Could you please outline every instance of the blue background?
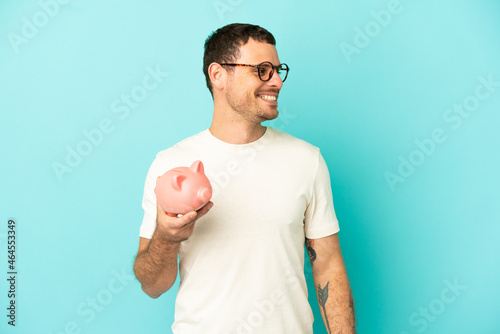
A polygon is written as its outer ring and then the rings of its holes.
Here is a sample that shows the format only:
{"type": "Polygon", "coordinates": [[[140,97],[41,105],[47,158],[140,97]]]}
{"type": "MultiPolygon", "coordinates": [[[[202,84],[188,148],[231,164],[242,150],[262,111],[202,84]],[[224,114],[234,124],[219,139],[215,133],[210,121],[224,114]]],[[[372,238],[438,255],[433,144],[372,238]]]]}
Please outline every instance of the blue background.
{"type": "MultiPolygon", "coordinates": [[[[17,222],[17,327],[7,326],[7,280],[0,279],[1,333],[171,333],[176,287],[155,301],[144,294],[131,272],[138,245],[142,194],[146,173],[156,153],[210,126],[213,104],[202,73],[203,42],[211,31],[234,21],[263,25],[275,35],[280,59],[292,68],[279,100],[280,117],[268,124],[320,147],[331,174],[334,202],[341,229],[341,245],[356,305],[358,333],[500,333],[499,232],[498,190],[500,98],[500,5],[499,1],[423,0],[379,1],[247,1],[243,0],[199,1],[69,1],[61,5],[54,0],[22,1],[5,0],[0,3],[1,214],[0,241],[2,271],[7,277],[7,219],[12,218],[17,222]],[[69,150],[79,148],[88,154],[58,177],[53,166],[64,163],[69,150]],[[109,132],[95,138],[96,145],[85,146],[85,131],[92,133],[104,121],[109,132]],[[148,71],[160,71],[157,87],[149,91],[140,88],[148,71]],[[133,92],[141,98],[135,107],[127,108],[120,98],[133,92]],[[462,116],[450,109],[465,102],[472,111],[462,116]],[[441,131],[440,142],[430,143],[434,131],[441,131]],[[488,88],[480,80],[495,81],[488,88]],[[390,7],[399,11],[383,16],[390,7]],[[458,285],[454,293],[447,285],[458,285]]],[[[315,318],[314,333],[325,333],[314,293],[310,266],[305,268],[315,318]]]]}

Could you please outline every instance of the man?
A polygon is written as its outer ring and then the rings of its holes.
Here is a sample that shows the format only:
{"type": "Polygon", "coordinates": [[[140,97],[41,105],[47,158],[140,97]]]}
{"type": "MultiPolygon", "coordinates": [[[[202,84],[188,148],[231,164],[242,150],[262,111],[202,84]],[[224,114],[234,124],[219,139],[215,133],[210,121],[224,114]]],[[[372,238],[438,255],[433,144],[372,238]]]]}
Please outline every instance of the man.
{"type": "Polygon", "coordinates": [[[257,25],[232,24],[216,30],[205,42],[204,67],[207,85],[214,99],[213,121],[209,128],[159,153],[151,166],[146,179],[143,203],[145,214],[141,227],[139,249],[134,265],[134,271],[145,293],[156,299],[173,285],[177,276],[177,256],[179,260],[180,283],[175,306],[175,319],[172,329],[175,334],[312,333],[313,316],[307,297],[307,288],[304,275],[304,239],[309,253],[320,308],[328,333],[355,333],[353,301],[337,235],[339,228],[334,211],[328,170],[318,148],[276,129],[262,126],[261,122],[278,117],[278,96],[288,73],[288,66],[280,63],[272,34],[257,25]],[[180,216],[165,213],[158,205],[154,193],[156,179],[169,169],[180,166],[190,166],[194,160],[201,160],[214,189],[212,200],[200,210],[180,216]]]}

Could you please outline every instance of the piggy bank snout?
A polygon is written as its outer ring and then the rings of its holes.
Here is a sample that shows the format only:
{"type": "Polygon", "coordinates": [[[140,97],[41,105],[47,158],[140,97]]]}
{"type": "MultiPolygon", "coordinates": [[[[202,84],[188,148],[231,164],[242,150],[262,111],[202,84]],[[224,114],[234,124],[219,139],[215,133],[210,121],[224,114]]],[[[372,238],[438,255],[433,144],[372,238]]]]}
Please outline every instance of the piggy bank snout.
{"type": "Polygon", "coordinates": [[[212,196],[212,189],[208,187],[201,187],[198,191],[197,195],[198,199],[199,199],[204,202],[208,202],[212,196]]]}

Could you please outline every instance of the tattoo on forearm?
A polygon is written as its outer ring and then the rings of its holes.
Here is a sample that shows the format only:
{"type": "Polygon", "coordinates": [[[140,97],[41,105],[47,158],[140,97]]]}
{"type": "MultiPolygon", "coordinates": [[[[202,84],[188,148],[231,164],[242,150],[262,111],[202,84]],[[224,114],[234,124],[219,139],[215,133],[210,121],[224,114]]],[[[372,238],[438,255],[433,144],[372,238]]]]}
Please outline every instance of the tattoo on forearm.
{"type": "Polygon", "coordinates": [[[327,315],[325,306],[328,298],[328,289],[329,283],[328,281],[323,289],[319,283],[318,285],[318,292],[317,290],[318,295],[318,299],[320,307],[322,307],[324,314],[324,315],[326,322],[326,326],[329,334],[331,334],[331,330],[327,315]]]}
{"type": "Polygon", "coordinates": [[[311,264],[311,266],[316,258],[316,253],[313,247],[314,241],[315,240],[307,239],[306,237],[306,246],[311,264]]]}

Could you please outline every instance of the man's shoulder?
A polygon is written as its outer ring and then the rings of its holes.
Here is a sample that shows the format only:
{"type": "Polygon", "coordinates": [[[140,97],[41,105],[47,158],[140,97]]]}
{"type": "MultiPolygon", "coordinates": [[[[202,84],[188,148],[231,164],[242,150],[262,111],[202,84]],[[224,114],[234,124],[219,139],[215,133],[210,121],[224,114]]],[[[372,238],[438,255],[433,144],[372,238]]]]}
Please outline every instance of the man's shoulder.
{"type": "Polygon", "coordinates": [[[156,156],[158,158],[163,158],[179,154],[183,152],[185,153],[191,149],[197,146],[197,144],[205,142],[203,139],[206,135],[207,129],[199,132],[184,139],[169,147],[158,152],[156,156]]]}
{"type": "Polygon", "coordinates": [[[169,147],[158,152],[152,164],[151,169],[156,170],[160,174],[169,169],[180,166],[189,166],[194,160],[199,159],[200,153],[204,150],[203,146],[206,141],[206,132],[209,130],[204,130],[184,139],[169,147]]]}
{"type": "Polygon", "coordinates": [[[273,134],[276,139],[276,141],[284,145],[286,145],[295,150],[302,150],[306,152],[315,153],[319,152],[319,148],[303,139],[297,137],[281,130],[275,128],[271,128],[273,132],[273,134]]]}

